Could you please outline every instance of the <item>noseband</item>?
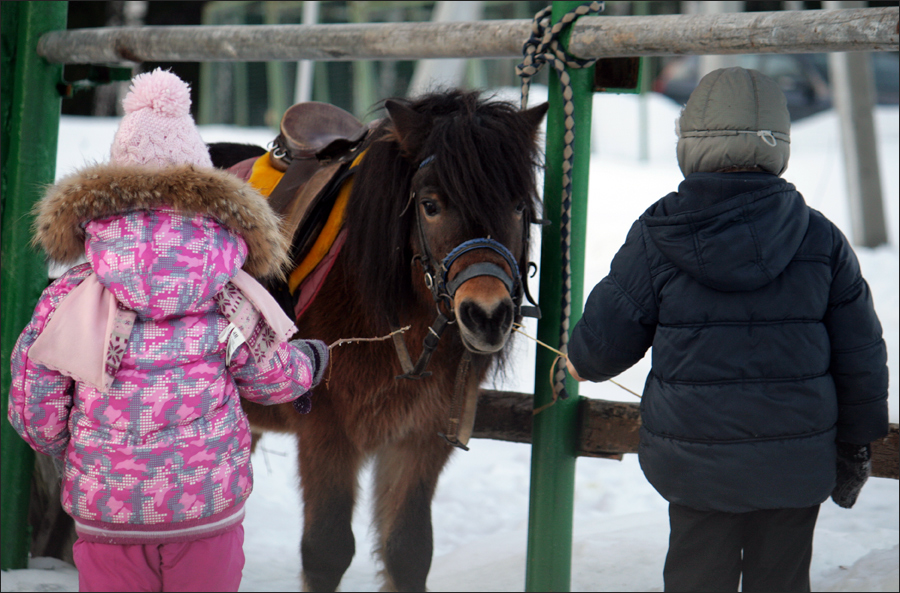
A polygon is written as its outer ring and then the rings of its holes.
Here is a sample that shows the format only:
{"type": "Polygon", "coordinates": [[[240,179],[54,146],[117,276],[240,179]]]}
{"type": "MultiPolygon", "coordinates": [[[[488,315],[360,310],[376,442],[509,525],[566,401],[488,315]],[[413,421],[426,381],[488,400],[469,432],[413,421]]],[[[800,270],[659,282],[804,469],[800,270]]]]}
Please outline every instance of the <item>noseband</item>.
{"type": "Polygon", "coordinates": [[[439,267],[435,274],[431,271],[425,271],[425,282],[431,289],[435,301],[448,300],[452,302],[459,287],[468,280],[481,276],[491,276],[501,280],[516,305],[518,315],[522,297],[521,281],[518,271],[518,265],[511,253],[504,245],[490,238],[479,238],[466,241],[456,247],[440,262],[439,267]],[[452,281],[449,280],[449,273],[452,266],[463,254],[480,249],[487,249],[501,256],[507,263],[512,273],[512,277],[500,266],[492,262],[478,262],[470,265],[456,275],[452,281]]]}

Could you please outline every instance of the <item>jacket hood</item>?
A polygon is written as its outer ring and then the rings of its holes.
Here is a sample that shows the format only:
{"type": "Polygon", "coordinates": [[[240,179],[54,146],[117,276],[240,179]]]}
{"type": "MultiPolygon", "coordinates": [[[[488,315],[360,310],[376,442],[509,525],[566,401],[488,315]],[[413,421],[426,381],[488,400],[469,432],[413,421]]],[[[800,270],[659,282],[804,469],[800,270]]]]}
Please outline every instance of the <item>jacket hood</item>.
{"type": "Polygon", "coordinates": [[[216,297],[239,272],[247,254],[246,243],[237,235],[209,216],[201,214],[185,215],[169,209],[137,210],[89,221],[86,225],[86,256],[99,282],[113,293],[119,303],[147,318],[159,320],[206,312],[214,308],[216,297]]]}
{"type": "Polygon", "coordinates": [[[679,165],[685,177],[696,172],[711,172],[731,168],[758,168],[780,176],[787,169],[790,153],[790,118],[785,96],[775,81],[755,70],[734,67],[716,70],[703,77],[689,99],[676,123],[678,139],[676,150],[679,165]]]}
{"type": "Polygon", "coordinates": [[[73,263],[85,254],[85,222],[142,210],[171,210],[188,216],[199,214],[213,218],[229,231],[246,241],[248,254],[243,269],[257,278],[282,277],[289,262],[289,240],[281,231],[281,221],[269,207],[264,197],[243,181],[224,171],[195,168],[189,165],[159,170],[138,166],[103,164],[86,168],[64,178],[50,188],[35,208],[34,243],[41,246],[50,258],[61,263],[73,263]]]}
{"type": "Polygon", "coordinates": [[[809,223],[809,210],[801,196],[792,185],[772,174],[760,173],[693,173],[681,183],[677,192],[673,192],[649,208],[642,216],[651,239],[660,252],[680,269],[699,282],[716,290],[729,292],[755,290],[774,280],[792,260],[804,237],[809,223]]]}

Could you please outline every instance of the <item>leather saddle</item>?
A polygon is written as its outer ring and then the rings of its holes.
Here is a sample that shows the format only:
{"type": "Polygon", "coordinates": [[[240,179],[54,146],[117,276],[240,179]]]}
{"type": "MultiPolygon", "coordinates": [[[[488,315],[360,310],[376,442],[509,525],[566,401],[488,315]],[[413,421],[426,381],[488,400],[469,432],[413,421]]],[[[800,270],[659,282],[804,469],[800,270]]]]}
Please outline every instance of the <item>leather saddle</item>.
{"type": "Polygon", "coordinates": [[[272,165],[282,171],[286,171],[294,159],[307,160],[315,159],[321,162],[340,158],[355,150],[368,133],[369,128],[357,120],[353,115],[334,105],[318,102],[305,102],[293,105],[283,115],[280,126],[280,135],[274,140],[273,160],[272,165]]]}
{"type": "Polygon", "coordinates": [[[269,196],[269,205],[285,218],[287,231],[292,234],[303,225],[305,216],[312,210],[317,197],[343,164],[355,158],[357,151],[368,135],[370,128],[360,122],[351,114],[336,106],[319,102],[306,102],[293,105],[283,115],[280,126],[280,133],[273,142],[273,149],[268,153],[271,166],[284,174],[269,196]]]}
{"type": "MultiPolygon", "coordinates": [[[[283,219],[282,231],[291,239],[291,258],[295,264],[301,262],[311,249],[325,224],[343,183],[351,173],[350,165],[357,156],[371,129],[345,110],[330,104],[318,102],[306,102],[293,105],[283,114],[279,134],[272,143],[270,151],[259,159],[267,159],[273,175],[281,173],[281,177],[268,195],[268,203],[283,219]]],[[[297,298],[284,282],[276,282],[269,285],[269,290],[292,319],[295,314],[294,308],[297,298]]],[[[252,181],[250,168],[238,173],[239,162],[232,171],[252,181]]]]}

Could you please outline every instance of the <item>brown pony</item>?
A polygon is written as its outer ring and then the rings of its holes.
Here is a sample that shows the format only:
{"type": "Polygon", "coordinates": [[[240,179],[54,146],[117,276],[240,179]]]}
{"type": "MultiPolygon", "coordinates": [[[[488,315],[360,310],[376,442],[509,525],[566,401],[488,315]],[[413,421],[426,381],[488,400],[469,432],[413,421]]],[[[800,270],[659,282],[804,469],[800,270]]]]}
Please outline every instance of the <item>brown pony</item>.
{"type": "Polygon", "coordinates": [[[370,458],[374,463],[374,517],[385,590],[424,590],[432,558],[431,503],[439,475],[454,448],[438,435],[446,431],[458,368],[466,350],[472,366],[463,386],[465,392],[475,391],[506,344],[519,311],[527,262],[529,225],[538,219],[535,174],[538,159],[537,130],[547,110],[546,104],[522,112],[505,102],[482,100],[477,93],[456,91],[429,95],[414,101],[386,101],[387,116],[371,133],[354,177],[345,217],[346,242],[314,302],[297,322],[300,337],[321,339],[329,344],[344,338],[384,336],[397,327],[410,326],[404,337],[415,362],[437,315],[442,314],[449,322],[421,379],[406,379],[392,341],[358,343],[333,349],[324,382],[313,392],[311,413],[301,416],[289,405],[270,407],[243,404],[255,429],[296,433],[304,513],[301,549],[304,587],[308,590],[336,590],[355,553],[351,524],[361,467],[370,458]]]}

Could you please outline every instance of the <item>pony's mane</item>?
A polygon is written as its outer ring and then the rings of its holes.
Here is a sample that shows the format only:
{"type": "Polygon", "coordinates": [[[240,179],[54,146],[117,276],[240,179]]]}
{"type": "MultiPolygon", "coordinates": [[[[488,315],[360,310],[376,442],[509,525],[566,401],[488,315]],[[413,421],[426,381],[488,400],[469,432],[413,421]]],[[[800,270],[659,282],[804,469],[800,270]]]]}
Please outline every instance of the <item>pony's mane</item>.
{"type": "Polygon", "coordinates": [[[427,95],[413,101],[395,99],[432,120],[430,131],[414,155],[402,156],[396,129],[387,117],[374,130],[365,155],[356,174],[346,213],[347,243],[344,248],[349,278],[365,296],[368,310],[383,319],[413,305],[415,296],[412,288],[410,234],[414,230],[415,206],[408,208],[411,179],[421,161],[434,155],[433,167],[445,195],[463,214],[467,231],[504,241],[510,230],[497,226],[510,204],[525,199],[532,221],[537,218],[538,201],[534,177],[536,167],[540,164],[535,129],[520,116],[516,107],[507,102],[482,99],[478,92],[454,91],[427,95]]]}

